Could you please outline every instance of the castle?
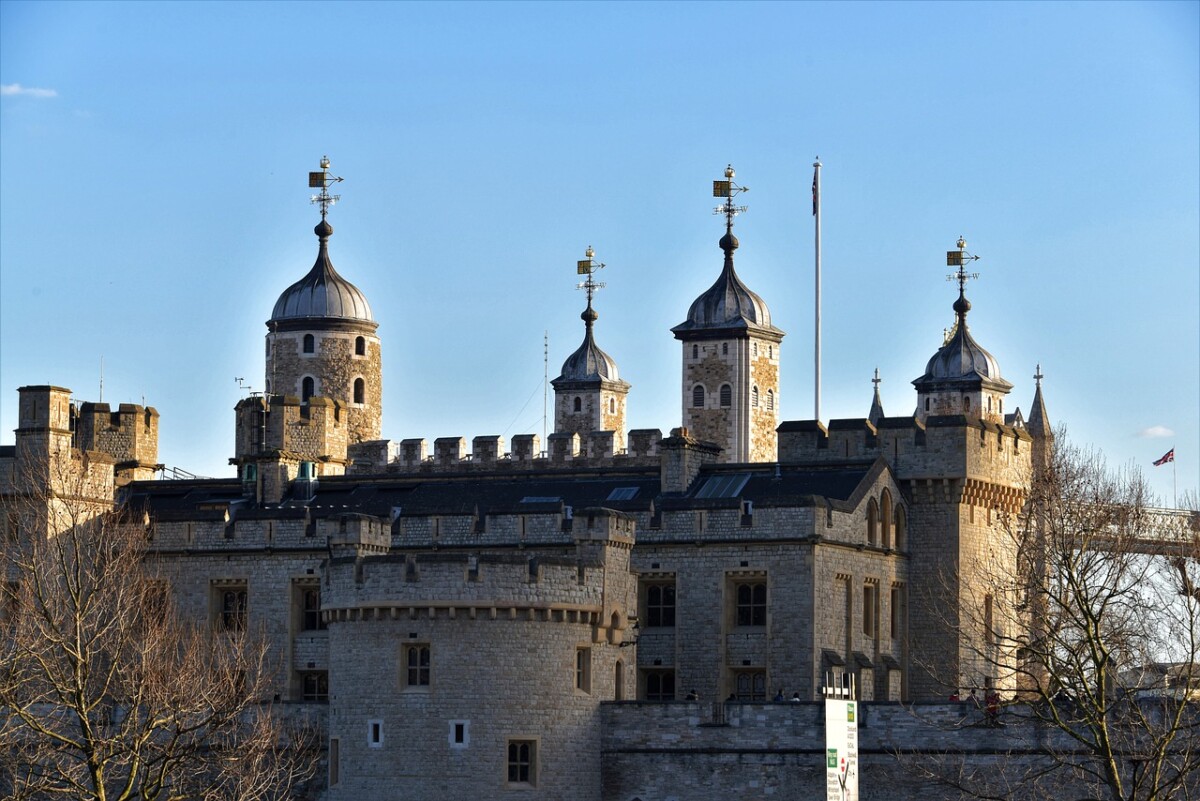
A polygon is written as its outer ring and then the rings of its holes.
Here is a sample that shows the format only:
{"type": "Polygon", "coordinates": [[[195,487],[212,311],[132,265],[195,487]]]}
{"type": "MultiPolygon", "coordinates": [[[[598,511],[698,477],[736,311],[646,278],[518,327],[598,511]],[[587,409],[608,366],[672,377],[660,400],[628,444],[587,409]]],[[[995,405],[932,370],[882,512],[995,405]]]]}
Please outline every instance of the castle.
{"type": "MultiPolygon", "coordinates": [[[[681,422],[668,430],[625,430],[631,388],[599,345],[590,286],[582,341],[554,380],[554,430],[544,444],[536,434],[461,438],[382,440],[382,340],[367,298],[334,268],[324,202],[313,269],[281,293],[267,322],[265,392],[237,403],[234,479],[156,480],[158,412],[137,405],[73,404],[69,389],[23,386],[15,445],[0,449],[0,494],[13,491],[18,476],[49,476],[48,462],[72,458],[92,479],[97,509],[119,502],[145,515],[155,558],[182,613],[215,629],[265,628],[281,667],[276,686],[279,701],[327,706],[327,799],[461,797],[620,800],[673,797],[658,784],[673,767],[656,754],[686,735],[666,728],[718,722],[724,698],[754,708],[782,692],[813,702],[825,683],[853,680],[863,701],[942,700],[958,688],[1011,688],[1011,676],[992,675],[965,634],[968,609],[1005,600],[979,597],[975,577],[983,564],[1017,569],[997,537],[1001,514],[1021,508],[1035,461],[1051,436],[1039,381],[1027,418],[1003,408],[1012,386],[970,332],[961,269],[954,326],[916,380],[915,412],[886,417],[877,392],[861,419],[779,421],[783,331],[736,272],[733,214],[727,214],[719,275],[671,331],[681,345],[681,422]]],[[[596,266],[590,252],[579,268],[589,285],[596,266]]],[[[323,197],[330,180],[326,161],[317,176],[323,197]]]]}

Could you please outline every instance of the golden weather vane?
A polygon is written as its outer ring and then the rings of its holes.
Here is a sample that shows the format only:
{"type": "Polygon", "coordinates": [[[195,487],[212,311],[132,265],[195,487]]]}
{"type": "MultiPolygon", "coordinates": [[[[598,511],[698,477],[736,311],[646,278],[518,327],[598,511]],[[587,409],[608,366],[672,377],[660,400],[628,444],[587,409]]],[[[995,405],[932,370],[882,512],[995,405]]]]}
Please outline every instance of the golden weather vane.
{"type": "Polygon", "coordinates": [[[979,260],[981,256],[969,254],[966,250],[967,243],[961,235],[956,244],[958,250],[947,251],[947,266],[957,266],[957,271],[947,276],[947,280],[951,281],[958,280],[960,295],[964,294],[965,285],[968,280],[976,280],[980,277],[978,272],[966,273],[965,268],[966,263],[979,260]]]}
{"type": "Polygon", "coordinates": [[[738,185],[732,180],[735,176],[735,172],[731,164],[724,170],[725,180],[713,180],[713,197],[724,198],[724,203],[714,209],[714,214],[723,214],[726,218],[727,230],[732,231],[734,217],[748,210],[747,206],[734,206],[733,199],[739,194],[749,191],[748,187],[738,185]]]}
{"type": "Polygon", "coordinates": [[[329,174],[330,162],[327,156],[323,156],[320,163],[321,171],[309,171],[309,188],[320,188],[320,193],[311,196],[310,201],[314,204],[319,204],[321,208],[322,220],[326,217],[328,208],[340,200],[340,195],[332,195],[327,191],[332,184],[343,181],[343,177],[336,177],[329,174]]]}
{"type": "Polygon", "coordinates": [[[605,283],[595,281],[593,277],[598,270],[603,269],[606,265],[594,259],[595,253],[590,244],[585,252],[585,260],[577,260],[577,275],[587,275],[586,279],[577,284],[577,289],[582,289],[586,291],[588,309],[591,308],[593,297],[596,291],[605,287],[605,283]]]}

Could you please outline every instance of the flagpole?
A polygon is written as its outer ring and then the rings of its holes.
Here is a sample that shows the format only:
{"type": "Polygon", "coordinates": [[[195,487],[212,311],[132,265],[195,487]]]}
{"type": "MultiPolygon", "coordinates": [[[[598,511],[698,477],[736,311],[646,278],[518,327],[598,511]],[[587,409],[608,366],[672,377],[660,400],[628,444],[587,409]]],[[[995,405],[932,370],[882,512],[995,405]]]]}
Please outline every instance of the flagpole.
{"type": "Polygon", "coordinates": [[[814,323],[815,327],[814,344],[814,419],[820,422],[821,416],[820,404],[821,396],[821,225],[820,202],[820,173],[821,163],[818,156],[814,163],[813,194],[813,211],[815,227],[815,302],[814,323]]]}

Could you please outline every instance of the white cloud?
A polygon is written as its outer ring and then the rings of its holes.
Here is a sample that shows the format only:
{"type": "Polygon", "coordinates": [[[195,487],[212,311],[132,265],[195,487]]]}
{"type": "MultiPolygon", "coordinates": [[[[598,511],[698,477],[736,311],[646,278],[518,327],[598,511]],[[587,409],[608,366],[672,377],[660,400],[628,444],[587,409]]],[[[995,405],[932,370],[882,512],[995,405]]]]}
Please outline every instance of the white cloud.
{"type": "Polygon", "coordinates": [[[1161,438],[1174,436],[1175,432],[1171,429],[1163,426],[1156,425],[1143,429],[1138,432],[1137,436],[1143,438],[1161,438]]]}
{"type": "Polygon", "coordinates": [[[58,96],[56,90],[30,87],[24,87],[17,83],[9,84],[0,85],[0,96],[16,96],[21,95],[40,98],[50,98],[58,96]]]}

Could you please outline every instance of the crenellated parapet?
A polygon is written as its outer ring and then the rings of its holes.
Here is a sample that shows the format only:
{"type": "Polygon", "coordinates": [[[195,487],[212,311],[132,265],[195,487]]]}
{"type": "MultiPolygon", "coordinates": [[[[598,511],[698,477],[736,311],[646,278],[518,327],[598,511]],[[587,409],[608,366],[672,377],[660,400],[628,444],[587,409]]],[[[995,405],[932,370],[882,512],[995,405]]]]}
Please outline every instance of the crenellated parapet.
{"type": "Polygon", "coordinates": [[[1007,486],[1021,486],[1027,481],[1032,443],[1031,435],[1023,429],[980,419],[955,415],[929,417],[923,422],[913,417],[884,417],[875,426],[867,419],[832,420],[827,427],[817,420],[784,422],[779,429],[779,458],[781,462],[834,461],[884,457],[899,478],[954,477],[971,476],[1007,486]]]}
{"type": "Polygon", "coordinates": [[[339,473],[347,458],[349,430],[347,423],[347,405],[340,401],[322,397],[310,397],[306,402],[294,395],[270,395],[269,399],[259,396],[245,398],[235,406],[236,422],[236,462],[244,464],[258,459],[269,452],[280,451],[295,454],[307,461],[340,466],[333,474],[339,473]]]}
{"type": "Polygon", "coordinates": [[[403,439],[398,444],[385,440],[350,447],[349,453],[352,463],[348,471],[354,475],[380,471],[379,456],[384,453],[395,454],[385,467],[389,474],[415,474],[485,472],[500,470],[535,471],[597,467],[633,467],[658,465],[662,432],[657,429],[630,430],[626,442],[620,441],[616,431],[594,431],[582,436],[576,433],[553,433],[548,436],[543,450],[541,437],[536,434],[514,435],[507,444],[501,435],[476,436],[468,443],[465,437],[442,437],[434,440],[431,448],[428,440],[420,438],[403,439]]]}
{"type": "Polygon", "coordinates": [[[75,446],[86,451],[101,451],[114,459],[117,485],[122,486],[133,480],[150,480],[158,468],[157,457],[159,413],[152,407],[122,403],[114,413],[108,403],[83,402],[77,408],[75,416],[75,446]]]}

